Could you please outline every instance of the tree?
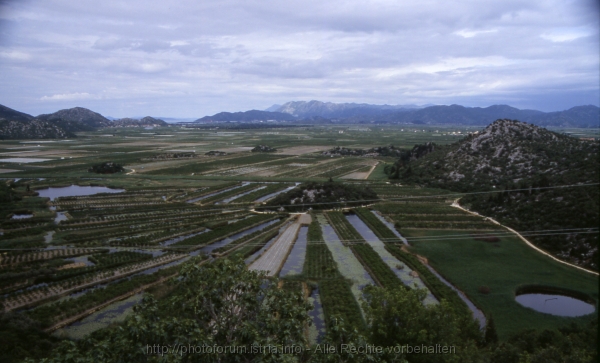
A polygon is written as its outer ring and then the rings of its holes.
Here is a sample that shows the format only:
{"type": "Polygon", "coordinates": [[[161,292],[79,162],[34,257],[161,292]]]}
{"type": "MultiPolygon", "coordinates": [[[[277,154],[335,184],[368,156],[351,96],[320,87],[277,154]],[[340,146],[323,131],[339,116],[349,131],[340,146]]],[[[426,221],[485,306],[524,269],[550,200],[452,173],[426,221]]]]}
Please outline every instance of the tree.
{"type": "Polygon", "coordinates": [[[202,266],[192,262],[182,267],[174,294],[163,303],[147,296],[122,326],[115,330],[103,330],[77,343],[69,341],[62,344],[53,356],[45,362],[150,362],[161,361],[176,362],[191,361],[214,362],[286,362],[296,357],[276,349],[276,345],[305,347],[304,327],[310,318],[307,312],[310,308],[301,295],[277,288],[277,282],[269,282],[262,273],[249,271],[241,259],[232,260],[224,259],[202,266]],[[269,348],[251,352],[252,346],[269,348]],[[180,350],[173,355],[173,349],[178,346],[180,350]]]}
{"type": "Polygon", "coordinates": [[[490,316],[487,322],[485,332],[485,340],[486,344],[494,344],[498,342],[498,337],[494,322],[493,317],[490,316]]]}
{"type": "Polygon", "coordinates": [[[365,290],[367,296],[366,301],[363,305],[369,327],[370,335],[369,340],[383,347],[391,347],[407,345],[414,347],[434,347],[438,345],[455,348],[455,354],[412,354],[389,352],[384,361],[399,361],[405,358],[411,362],[462,362],[477,361],[482,353],[478,350],[477,345],[481,340],[481,335],[478,327],[472,316],[457,313],[447,301],[443,300],[438,304],[427,306],[423,304],[426,294],[424,290],[420,290],[400,288],[383,288],[368,286],[365,290]]]}

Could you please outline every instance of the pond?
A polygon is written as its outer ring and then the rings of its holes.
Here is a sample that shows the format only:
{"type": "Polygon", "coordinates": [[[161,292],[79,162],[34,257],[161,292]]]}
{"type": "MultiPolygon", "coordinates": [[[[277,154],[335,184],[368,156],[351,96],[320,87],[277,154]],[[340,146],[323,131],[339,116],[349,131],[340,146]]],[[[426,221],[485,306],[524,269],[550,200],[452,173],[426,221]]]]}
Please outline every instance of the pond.
{"type": "Polygon", "coordinates": [[[307,237],[308,227],[302,226],[299,230],[297,237],[292,249],[287,258],[280,272],[279,276],[282,277],[287,275],[298,274],[302,273],[305,258],[307,243],[307,237]]]}
{"type": "Polygon", "coordinates": [[[526,294],[519,295],[514,299],[520,304],[539,312],[558,316],[569,317],[576,317],[591,314],[596,310],[594,305],[575,298],[563,295],[538,293],[528,293],[526,294]]]}
{"type": "Polygon", "coordinates": [[[78,196],[85,196],[97,194],[102,193],[120,193],[126,191],[123,189],[112,189],[107,187],[97,186],[84,186],[73,185],[65,187],[52,187],[45,189],[36,190],[39,194],[40,197],[47,197],[54,201],[57,197],[78,196]]]}

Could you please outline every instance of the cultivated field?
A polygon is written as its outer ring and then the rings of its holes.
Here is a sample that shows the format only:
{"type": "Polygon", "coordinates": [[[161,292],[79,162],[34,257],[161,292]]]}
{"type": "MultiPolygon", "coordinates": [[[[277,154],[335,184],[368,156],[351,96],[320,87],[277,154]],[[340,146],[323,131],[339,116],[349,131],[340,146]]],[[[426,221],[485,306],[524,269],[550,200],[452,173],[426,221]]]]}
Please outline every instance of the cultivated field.
{"type": "Polygon", "coordinates": [[[82,133],[70,140],[0,141],[0,174],[21,197],[0,205],[0,298],[3,310],[21,312],[50,331],[58,329],[66,334],[79,337],[122,318],[146,289],[158,289],[178,274],[181,262],[204,263],[230,256],[249,259],[249,268],[276,278],[289,257],[301,227],[307,244],[299,249],[301,270],[285,275],[285,288],[299,290],[315,308],[316,328],[309,332],[314,343],[322,334],[329,316],[341,315],[359,330],[365,327],[360,304],[365,286],[370,284],[391,288],[423,289],[426,293],[425,304],[438,304],[442,299],[465,311],[470,308],[453,289],[441,282],[429,268],[433,268],[488,317],[493,316],[501,339],[523,328],[554,328],[592,320],[598,312],[577,318],[562,318],[536,312],[515,303],[515,290],[522,285],[539,284],[572,289],[598,300],[598,277],[551,261],[493,223],[450,206],[458,196],[447,191],[391,184],[383,170],[395,159],[386,157],[331,157],[322,153],[334,146],[361,148],[392,145],[409,148],[421,142],[451,143],[476,128],[403,126],[371,127],[369,132],[342,125],[244,129],[167,127],[149,130],[128,128],[82,133]],[[330,180],[373,190],[380,199],[363,203],[365,208],[343,209],[343,203],[324,210],[311,210],[307,203],[305,214],[294,216],[282,211],[266,212],[264,202],[305,182],[326,182],[330,180]],[[55,198],[39,197],[39,190],[73,186],[92,188],[99,186],[115,189],[115,193],[64,196],[55,198]],[[92,165],[109,161],[124,165],[125,173],[97,174],[87,171],[92,165]],[[278,151],[265,153],[249,151],[257,145],[268,145],[278,151]],[[111,319],[98,318],[98,310],[110,312],[111,319]]]}

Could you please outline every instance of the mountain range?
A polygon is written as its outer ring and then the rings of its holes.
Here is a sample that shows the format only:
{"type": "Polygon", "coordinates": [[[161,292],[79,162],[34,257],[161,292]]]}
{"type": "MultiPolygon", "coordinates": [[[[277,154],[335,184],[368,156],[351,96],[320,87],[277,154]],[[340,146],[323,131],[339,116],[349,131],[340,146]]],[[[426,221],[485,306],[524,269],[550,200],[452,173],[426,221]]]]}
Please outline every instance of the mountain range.
{"type": "Polygon", "coordinates": [[[327,103],[316,101],[296,101],[287,103],[273,110],[277,112],[288,113],[299,118],[320,117],[335,119],[341,119],[345,122],[352,123],[387,123],[410,124],[426,124],[487,125],[498,119],[516,119],[545,127],[576,127],[583,128],[599,126],[600,118],[600,108],[592,105],[574,107],[568,110],[556,112],[544,112],[535,110],[519,109],[506,105],[495,105],[484,108],[476,107],[466,107],[459,105],[435,105],[431,106],[399,105],[394,106],[347,103],[341,104],[327,103]]]}
{"type": "MultiPolygon", "coordinates": [[[[436,105],[380,105],[349,103],[337,103],[314,101],[293,101],[280,105],[274,105],[265,111],[253,110],[242,112],[222,112],[195,120],[196,123],[273,121],[278,122],[297,122],[318,124],[325,123],[358,123],[437,125],[461,125],[484,126],[498,119],[514,119],[545,127],[559,127],[588,128],[599,127],[600,108],[592,105],[574,107],[568,110],[555,112],[544,112],[535,110],[519,109],[506,105],[495,105],[483,108],[457,105],[444,106],[436,105]]],[[[34,116],[0,105],[0,139],[31,138],[57,138],[74,137],[76,132],[89,131],[106,127],[125,127],[168,126],[165,121],[148,116],[140,119],[127,118],[111,120],[98,113],[82,107],[60,110],[54,113],[34,116]]]]}

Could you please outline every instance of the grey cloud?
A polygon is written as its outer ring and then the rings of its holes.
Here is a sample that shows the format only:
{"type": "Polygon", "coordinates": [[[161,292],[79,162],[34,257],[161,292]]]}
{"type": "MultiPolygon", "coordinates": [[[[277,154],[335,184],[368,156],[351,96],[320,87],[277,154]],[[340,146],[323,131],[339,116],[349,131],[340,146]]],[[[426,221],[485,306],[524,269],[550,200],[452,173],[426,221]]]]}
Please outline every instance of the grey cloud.
{"type": "Polygon", "coordinates": [[[100,2],[60,0],[28,1],[0,1],[0,76],[3,80],[2,103],[14,108],[42,107],[67,106],[68,95],[75,95],[69,106],[89,104],[110,115],[145,114],[144,107],[162,108],[161,115],[196,116],[223,111],[243,110],[298,99],[318,99],[337,102],[407,103],[458,103],[483,106],[493,103],[510,103],[548,109],[569,103],[573,106],[597,96],[600,77],[598,19],[593,2],[566,3],[560,0],[502,1],[489,0],[444,2],[354,1],[291,0],[286,2],[257,0],[208,0],[100,2]],[[44,95],[48,98],[41,107],[35,105],[44,95]]]}

